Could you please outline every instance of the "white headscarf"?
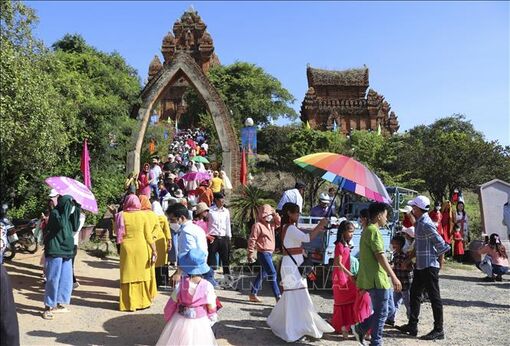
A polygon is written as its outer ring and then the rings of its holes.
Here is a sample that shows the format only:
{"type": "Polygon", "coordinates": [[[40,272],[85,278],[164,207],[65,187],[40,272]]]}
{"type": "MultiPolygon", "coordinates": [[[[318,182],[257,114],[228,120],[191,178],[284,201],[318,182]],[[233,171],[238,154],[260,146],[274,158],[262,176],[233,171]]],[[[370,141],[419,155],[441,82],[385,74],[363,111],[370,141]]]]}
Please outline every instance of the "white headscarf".
{"type": "Polygon", "coordinates": [[[226,172],[222,170],[221,173],[221,177],[224,183],[225,189],[227,190],[231,190],[233,187],[230,180],[226,174],[226,172]]]}
{"type": "Polygon", "coordinates": [[[152,204],[152,209],[153,211],[156,215],[165,216],[163,209],[159,201],[154,201],[152,204]]]}

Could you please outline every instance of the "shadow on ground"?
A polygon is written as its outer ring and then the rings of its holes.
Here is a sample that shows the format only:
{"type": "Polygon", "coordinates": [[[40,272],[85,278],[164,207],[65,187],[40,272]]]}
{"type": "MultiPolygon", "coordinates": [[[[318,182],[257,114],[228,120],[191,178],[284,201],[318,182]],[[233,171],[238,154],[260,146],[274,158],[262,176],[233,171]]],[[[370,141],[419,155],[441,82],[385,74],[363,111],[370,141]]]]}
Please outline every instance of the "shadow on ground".
{"type": "Polygon", "coordinates": [[[118,317],[113,318],[107,321],[103,324],[104,332],[75,331],[67,333],[56,333],[45,330],[34,330],[27,333],[29,335],[51,339],[51,341],[62,344],[73,345],[145,345],[149,344],[154,345],[157,341],[160,334],[164,327],[164,320],[162,314],[142,314],[134,312],[118,317]],[[147,340],[153,341],[147,344],[147,340]]]}

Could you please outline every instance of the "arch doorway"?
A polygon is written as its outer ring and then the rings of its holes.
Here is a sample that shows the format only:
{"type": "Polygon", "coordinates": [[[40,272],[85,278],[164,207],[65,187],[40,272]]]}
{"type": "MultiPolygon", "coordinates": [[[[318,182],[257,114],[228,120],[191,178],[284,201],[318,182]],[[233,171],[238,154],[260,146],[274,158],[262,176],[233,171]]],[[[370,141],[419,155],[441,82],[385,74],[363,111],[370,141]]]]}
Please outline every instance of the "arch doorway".
{"type": "Polygon", "coordinates": [[[127,172],[139,172],[140,168],[140,155],[147,126],[149,122],[152,108],[159,99],[166,88],[173,85],[177,81],[182,78],[186,79],[190,85],[194,87],[200,96],[213,120],[218,136],[222,150],[222,154],[223,168],[231,180],[234,187],[237,185],[239,173],[239,148],[233,128],[229,120],[229,112],[225,104],[216,90],[210,82],[202,70],[191,56],[183,51],[175,54],[170,63],[164,65],[159,71],[149,82],[142,91],[141,96],[142,101],[138,113],[138,117],[141,121],[140,127],[136,137],[136,142],[134,150],[128,153],[127,162],[127,172]]]}

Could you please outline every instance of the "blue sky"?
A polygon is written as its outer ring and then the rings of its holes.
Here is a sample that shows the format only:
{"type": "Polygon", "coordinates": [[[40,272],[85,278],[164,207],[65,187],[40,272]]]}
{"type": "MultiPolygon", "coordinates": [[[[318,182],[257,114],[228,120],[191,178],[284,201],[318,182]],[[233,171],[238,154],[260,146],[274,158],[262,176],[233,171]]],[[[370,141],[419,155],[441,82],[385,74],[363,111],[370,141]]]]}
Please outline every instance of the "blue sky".
{"type": "Polygon", "coordinates": [[[510,7],[508,2],[238,2],[159,2],[155,1],[67,2],[27,1],[28,5],[36,9],[40,22],[34,31],[48,46],[67,33],[79,33],[92,45],[103,51],[118,51],[139,73],[142,79],[146,78],[148,66],[153,56],[160,53],[162,37],[171,29],[174,22],[191,4],[199,12],[213,38],[217,54],[222,64],[230,64],[237,60],[255,63],[280,80],[296,99],[294,106],[298,111],[307,88],[306,63],[318,68],[337,69],[359,67],[365,64],[370,68],[370,86],[383,94],[399,118],[402,131],[419,124],[429,124],[438,118],[461,112],[488,138],[510,146],[510,7]]]}

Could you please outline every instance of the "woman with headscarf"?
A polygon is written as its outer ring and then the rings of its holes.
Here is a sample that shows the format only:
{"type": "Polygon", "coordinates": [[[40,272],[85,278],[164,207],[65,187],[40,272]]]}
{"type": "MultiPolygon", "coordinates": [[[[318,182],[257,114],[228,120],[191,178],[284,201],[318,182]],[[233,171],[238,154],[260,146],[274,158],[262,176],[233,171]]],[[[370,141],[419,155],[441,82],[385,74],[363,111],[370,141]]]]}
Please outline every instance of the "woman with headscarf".
{"type": "Polygon", "coordinates": [[[263,281],[270,281],[275,299],[278,301],[281,296],[277,281],[277,275],[275,267],[273,263],[272,255],[275,250],[276,241],[275,240],[275,229],[280,226],[281,218],[269,204],[265,204],[257,208],[257,222],[251,228],[251,232],[248,241],[248,262],[253,264],[257,258],[261,267],[258,275],[253,283],[251,293],[249,296],[249,301],[259,303],[263,301],[256,295],[262,286],[263,281]]]}
{"type": "Polygon", "coordinates": [[[53,312],[67,312],[69,311],[64,305],[69,305],[73,286],[73,282],[72,259],[74,255],[74,242],[73,233],[77,231],[79,227],[81,206],[72,199],[70,195],[59,196],[57,206],[51,211],[46,228],[45,248],[46,278],[45,292],[44,296],[45,310],[42,318],[50,320],[54,318],[53,312]]]}
{"type": "Polygon", "coordinates": [[[168,276],[168,254],[172,247],[172,238],[169,225],[168,220],[165,214],[161,205],[158,201],[152,202],[152,210],[156,215],[158,219],[163,236],[157,239],[156,240],[156,248],[159,254],[160,254],[156,261],[155,266],[156,281],[158,286],[162,286],[166,285],[166,279],[168,276]]]}
{"type": "Polygon", "coordinates": [[[233,188],[233,187],[229,178],[224,170],[221,170],[220,172],[220,176],[223,181],[223,185],[224,185],[225,192],[230,192],[233,188]]]}
{"type": "Polygon", "coordinates": [[[133,311],[146,308],[150,306],[152,302],[151,285],[153,266],[157,258],[157,252],[149,222],[145,212],[141,212],[141,204],[139,198],[135,195],[128,195],[124,202],[123,211],[116,214],[115,219],[115,225],[117,237],[117,242],[121,244],[120,249],[120,296],[119,298],[121,311],[133,311]]]}
{"type": "Polygon", "coordinates": [[[146,195],[149,199],[151,195],[151,191],[150,184],[154,178],[154,177],[151,171],[150,172],[150,167],[149,163],[145,163],[143,167],[143,169],[140,173],[138,177],[138,194],[141,195],[146,195]]]}
{"type": "MultiPolygon", "coordinates": [[[[165,238],[165,237],[161,228],[159,220],[157,216],[152,210],[152,206],[150,201],[148,197],[144,195],[140,195],[139,197],[141,205],[141,210],[145,215],[146,219],[148,223],[148,226],[151,231],[153,241],[157,244],[160,240],[165,238]]],[[[157,294],[157,288],[158,286],[156,278],[155,267],[155,262],[151,266],[151,278],[150,287],[151,299],[155,298],[157,294]]],[[[161,257],[164,254],[160,254],[161,257]]],[[[158,252],[156,247],[156,251],[158,252]]]]}

